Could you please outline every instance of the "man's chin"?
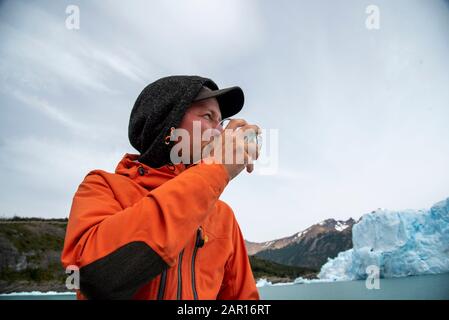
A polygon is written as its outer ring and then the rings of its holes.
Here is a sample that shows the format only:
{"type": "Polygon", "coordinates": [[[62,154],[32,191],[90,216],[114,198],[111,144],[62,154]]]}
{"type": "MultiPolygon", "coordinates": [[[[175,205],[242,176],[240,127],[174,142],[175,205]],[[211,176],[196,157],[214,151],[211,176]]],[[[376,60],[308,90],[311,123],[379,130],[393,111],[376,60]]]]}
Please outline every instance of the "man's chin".
{"type": "Polygon", "coordinates": [[[185,164],[186,165],[194,164],[200,162],[203,158],[207,158],[210,157],[210,150],[207,150],[207,146],[211,147],[210,142],[202,142],[200,151],[196,152],[193,150],[190,151],[190,157],[188,161],[185,161],[182,155],[180,156],[181,162],[185,164]]]}

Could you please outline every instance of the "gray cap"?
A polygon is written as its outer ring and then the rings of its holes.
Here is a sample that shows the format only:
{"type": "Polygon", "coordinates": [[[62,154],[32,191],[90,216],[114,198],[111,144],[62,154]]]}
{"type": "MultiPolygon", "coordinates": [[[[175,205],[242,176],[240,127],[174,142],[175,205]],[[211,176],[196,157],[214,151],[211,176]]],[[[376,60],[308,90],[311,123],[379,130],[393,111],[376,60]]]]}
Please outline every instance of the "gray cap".
{"type": "Polygon", "coordinates": [[[240,112],[243,107],[244,103],[244,96],[243,92],[241,88],[237,86],[214,90],[211,89],[204,85],[199,93],[193,101],[194,102],[203,100],[211,98],[216,98],[218,102],[221,113],[222,119],[228,118],[240,112]]]}

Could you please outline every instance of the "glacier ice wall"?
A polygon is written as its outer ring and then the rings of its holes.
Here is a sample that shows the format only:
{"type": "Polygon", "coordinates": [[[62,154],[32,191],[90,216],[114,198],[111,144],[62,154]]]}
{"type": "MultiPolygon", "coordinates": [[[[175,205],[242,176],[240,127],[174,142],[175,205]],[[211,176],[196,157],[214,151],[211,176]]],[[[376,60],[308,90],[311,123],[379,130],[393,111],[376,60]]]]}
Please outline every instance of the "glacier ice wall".
{"type": "Polygon", "coordinates": [[[429,210],[414,210],[398,211],[378,210],[363,216],[361,220],[353,226],[353,248],[343,252],[323,265],[318,276],[320,279],[333,280],[348,280],[367,279],[366,268],[371,265],[379,267],[380,277],[398,277],[414,275],[444,273],[449,271],[449,198],[436,204],[429,210]]]}

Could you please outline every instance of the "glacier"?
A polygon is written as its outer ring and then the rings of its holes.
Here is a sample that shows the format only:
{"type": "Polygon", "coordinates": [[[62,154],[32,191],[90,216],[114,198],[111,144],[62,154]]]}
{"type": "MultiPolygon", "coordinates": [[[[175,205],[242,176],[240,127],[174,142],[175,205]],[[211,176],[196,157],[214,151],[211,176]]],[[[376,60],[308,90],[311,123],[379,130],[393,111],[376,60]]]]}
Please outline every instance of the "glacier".
{"type": "Polygon", "coordinates": [[[257,280],[256,287],[272,286],[272,282],[268,281],[266,280],[268,279],[262,278],[257,280]]]}
{"type": "Polygon", "coordinates": [[[335,281],[361,280],[367,278],[367,267],[373,265],[379,267],[380,278],[401,277],[415,275],[433,274],[449,272],[449,198],[435,204],[428,210],[415,210],[393,211],[382,209],[363,215],[360,221],[353,226],[353,248],[339,253],[337,257],[330,259],[322,267],[317,277],[322,280],[335,281]]]}

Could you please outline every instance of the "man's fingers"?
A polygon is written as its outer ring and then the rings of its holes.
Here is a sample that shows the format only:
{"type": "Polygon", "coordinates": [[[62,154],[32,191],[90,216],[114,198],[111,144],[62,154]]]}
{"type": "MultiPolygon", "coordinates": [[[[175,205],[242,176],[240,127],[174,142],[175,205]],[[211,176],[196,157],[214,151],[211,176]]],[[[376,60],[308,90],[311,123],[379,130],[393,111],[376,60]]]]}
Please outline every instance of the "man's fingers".
{"type": "Polygon", "coordinates": [[[230,129],[234,130],[240,127],[247,125],[247,122],[243,119],[230,119],[230,121],[228,125],[227,125],[225,129],[230,129]]]}
{"type": "Polygon", "coordinates": [[[220,135],[219,141],[213,150],[222,151],[219,155],[214,153],[214,157],[218,157],[222,159],[233,177],[239,174],[245,168],[248,173],[252,173],[254,170],[254,160],[257,160],[259,156],[259,149],[257,137],[261,132],[261,129],[256,125],[250,125],[243,119],[231,119],[220,135]],[[226,163],[227,161],[232,163],[226,163]]]}
{"type": "Polygon", "coordinates": [[[245,151],[244,152],[244,161],[247,172],[250,173],[254,170],[254,164],[252,156],[245,151]]]}
{"type": "Polygon", "coordinates": [[[256,135],[261,133],[261,131],[260,127],[256,125],[252,125],[246,124],[240,128],[240,130],[242,133],[245,132],[247,133],[254,132],[256,135]]]}

